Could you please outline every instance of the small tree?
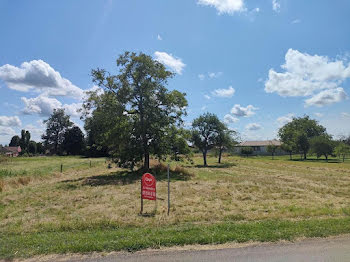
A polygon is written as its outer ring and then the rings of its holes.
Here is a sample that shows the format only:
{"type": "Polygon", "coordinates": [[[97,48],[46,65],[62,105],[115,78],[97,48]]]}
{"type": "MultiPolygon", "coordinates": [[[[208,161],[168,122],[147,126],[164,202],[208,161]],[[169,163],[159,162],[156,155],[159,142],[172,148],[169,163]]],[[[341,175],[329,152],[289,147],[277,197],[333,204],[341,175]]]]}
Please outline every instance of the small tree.
{"type": "Polygon", "coordinates": [[[294,145],[293,147],[292,143],[284,143],[281,145],[281,149],[286,152],[289,153],[290,159],[291,160],[292,160],[292,156],[294,149],[294,145]]]}
{"type": "Polygon", "coordinates": [[[43,121],[47,127],[44,135],[42,135],[42,139],[44,140],[45,147],[48,148],[55,154],[61,153],[61,146],[64,140],[64,134],[67,129],[74,124],[70,121],[70,116],[66,115],[64,109],[54,109],[53,113],[51,115],[48,119],[43,121]]]}
{"type": "Polygon", "coordinates": [[[34,141],[30,141],[29,144],[28,149],[28,153],[33,154],[31,155],[35,155],[37,152],[37,143],[34,141]]]}
{"type": "Polygon", "coordinates": [[[192,124],[192,140],[195,146],[202,152],[203,158],[204,166],[207,166],[207,156],[208,150],[212,149],[217,143],[218,136],[221,130],[222,124],[216,115],[210,113],[206,113],[195,119],[192,124]]]}
{"type": "Polygon", "coordinates": [[[345,161],[345,157],[348,155],[350,155],[350,146],[346,144],[341,142],[342,143],[340,143],[336,146],[334,152],[335,150],[335,154],[340,158],[341,156],[342,158],[343,163],[345,161]]]}
{"type": "Polygon", "coordinates": [[[242,147],[241,150],[241,154],[246,156],[247,158],[248,156],[253,154],[253,148],[251,147],[242,147]]]}
{"type": "Polygon", "coordinates": [[[222,154],[224,150],[233,148],[236,143],[234,136],[238,133],[237,132],[233,130],[228,129],[226,125],[224,123],[220,123],[222,124],[221,129],[218,135],[217,139],[218,157],[218,163],[221,163],[222,154]]]}
{"type": "Polygon", "coordinates": [[[327,161],[328,161],[328,156],[332,154],[334,149],[334,143],[328,135],[324,135],[316,137],[315,137],[311,139],[310,144],[311,148],[311,152],[317,155],[317,159],[318,158],[323,155],[324,155],[327,161]]]}
{"type": "Polygon", "coordinates": [[[278,147],[278,146],[271,144],[270,143],[267,147],[267,150],[270,154],[271,152],[272,159],[274,159],[274,156],[276,151],[278,147]]]}
{"type": "Polygon", "coordinates": [[[16,147],[20,145],[20,137],[16,135],[12,137],[11,140],[10,144],[8,145],[11,147],[16,147]]]}

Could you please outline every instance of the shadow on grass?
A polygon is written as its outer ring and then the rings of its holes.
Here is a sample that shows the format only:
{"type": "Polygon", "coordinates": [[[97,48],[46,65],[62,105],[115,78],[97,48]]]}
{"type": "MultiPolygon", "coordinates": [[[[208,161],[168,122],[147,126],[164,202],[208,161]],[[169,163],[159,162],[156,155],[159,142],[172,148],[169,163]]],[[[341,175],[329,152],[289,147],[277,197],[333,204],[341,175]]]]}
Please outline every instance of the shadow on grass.
{"type": "Polygon", "coordinates": [[[196,165],[193,167],[200,168],[227,168],[235,166],[238,166],[234,163],[226,163],[218,164],[217,162],[217,164],[205,166],[203,165],[196,165]]]}
{"type": "MultiPolygon", "coordinates": [[[[116,185],[126,185],[134,183],[137,181],[140,181],[143,173],[142,170],[133,171],[121,170],[122,171],[117,171],[109,174],[93,176],[85,178],[82,183],[84,185],[93,186],[116,185]]],[[[185,169],[181,167],[176,167],[170,170],[170,176],[171,180],[182,181],[190,180],[193,176],[190,172],[185,169]]],[[[167,180],[167,171],[166,166],[157,166],[153,168],[148,172],[155,176],[157,181],[167,180]]],[[[66,182],[72,182],[71,180],[66,182]]]]}
{"type": "Polygon", "coordinates": [[[307,162],[322,163],[341,163],[342,161],[335,159],[329,159],[328,161],[324,159],[310,158],[305,159],[307,160],[303,159],[292,159],[290,160],[289,158],[289,161],[303,162],[307,162]]]}

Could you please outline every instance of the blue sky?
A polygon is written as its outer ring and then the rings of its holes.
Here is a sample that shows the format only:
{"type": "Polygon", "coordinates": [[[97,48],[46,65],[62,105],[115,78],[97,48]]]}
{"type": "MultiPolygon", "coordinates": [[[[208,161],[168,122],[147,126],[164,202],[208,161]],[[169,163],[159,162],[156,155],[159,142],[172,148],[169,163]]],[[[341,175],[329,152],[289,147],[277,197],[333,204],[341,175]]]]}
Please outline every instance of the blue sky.
{"type": "Polygon", "coordinates": [[[79,107],[85,90],[93,88],[90,73],[91,69],[99,67],[115,72],[115,58],[125,51],[143,52],[152,56],[178,74],[169,81],[168,88],[186,92],[189,104],[186,122],[188,126],[192,119],[207,111],[215,113],[232,128],[239,131],[243,139],[253,140],[274,138],[279,127],[295,116],[309,115],[321,122],[333,136],[350,135],[350,26],[350,2],[345,0],[330,1],[278,0],[182,0],[173,1],[155,0],[146,1],[142,0],[90,0],[30,1],[0,0],[0,144],[8,144],[11,137],[23,128],[30,130],[34,139],[38,141],[43,131],[42,119],[47,119],[53,108],[64,107],[77,125],[84,126],[75,110],[79,107]]]}

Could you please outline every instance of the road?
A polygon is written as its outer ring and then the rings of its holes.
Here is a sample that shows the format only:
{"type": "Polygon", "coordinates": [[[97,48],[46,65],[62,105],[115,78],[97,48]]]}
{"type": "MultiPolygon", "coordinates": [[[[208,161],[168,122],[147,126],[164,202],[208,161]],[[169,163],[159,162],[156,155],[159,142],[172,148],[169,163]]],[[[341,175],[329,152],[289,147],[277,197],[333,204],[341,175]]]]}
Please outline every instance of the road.
{"type": "Polygon", "coordinates": [[[106,262],[123,261],[127,262],[146,261],[167,261],[165,262],[186,261],[202,262],[211,261],[225,261],[246,262],[250,261],[259,262],[270,262],[281,261],[285,262],[296,261],[300,262],[304,261],[311,262],[315,261],[319,262],[326,261],[350,261],[350,236],[345,236],[322,239],[312,239],[304,240],[292,243],[290,242],[285,242],[262,244],[255,244],[242,247],[216,249],[214,245],[211,250],[182,250],[144,251],[133,253],[117,253],[100,256],[90,257],[88,256],[71,258],[67,260],[63,259],[58,259],[58,261],[80,262],[80,261],[93,262],[106,262]]]}

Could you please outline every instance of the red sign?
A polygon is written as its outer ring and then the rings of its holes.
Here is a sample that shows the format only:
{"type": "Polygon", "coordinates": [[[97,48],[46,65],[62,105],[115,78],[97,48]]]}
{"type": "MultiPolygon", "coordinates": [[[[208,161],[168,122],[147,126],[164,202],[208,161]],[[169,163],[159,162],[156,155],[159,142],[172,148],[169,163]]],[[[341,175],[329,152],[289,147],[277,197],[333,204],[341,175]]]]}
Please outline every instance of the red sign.
{"type": "Polygon", "coordinates": [[[156,181],[155,177],[151,174],[149,173],[145,173],[142,177],[142,191],[141,193],[142,199],[155,200],[156,200],[156,181]]]}

